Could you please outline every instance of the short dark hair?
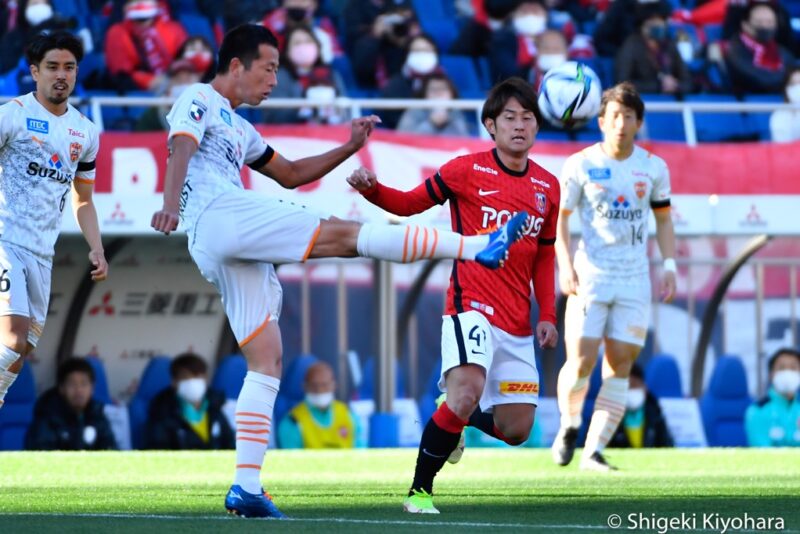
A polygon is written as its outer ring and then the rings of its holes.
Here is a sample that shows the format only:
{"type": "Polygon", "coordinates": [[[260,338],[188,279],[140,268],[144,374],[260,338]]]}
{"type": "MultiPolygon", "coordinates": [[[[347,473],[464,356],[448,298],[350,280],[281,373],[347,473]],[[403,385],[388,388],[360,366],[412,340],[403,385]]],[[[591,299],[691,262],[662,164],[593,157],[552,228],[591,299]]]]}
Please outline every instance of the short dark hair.
{"type": "Polygon", "coordinates": [[[57,385],[60,387],[65,383],[68,376],[77,372],[86,374],[93,385],[95,382],[95,374],[92,365],[84,358],[73,357],[66,360],[59,365],[57,373],[57,385]]]}
{"type": "Polygon", "coordinates": [[[208,367],[205,361],[195,353],[184,353],[175,357],[175,358],[170,365],[170,375],[172,379],[176,379],[178,374],[183,370],[187,371],[192,375],[202,375],[207,373],[208,367]]]}
{"type": "Polygon", "coordinates": [[[626,81],[618,84],[604,91],[602,95],[599,114],[602,117],[605,113],[606,108],[609,102],[616,102],[635,111],[637,120],[643,121],[645,105],[636,87],[630,82],[626,81]]]}
{"type": "Polygon", "coordinates": [[[253,61],[259,57],[259,47],[263,44],[279,49],[278,40],[271,31],[263,26],[254,24],[242,24],[232,29],[225,34],[218,55],[218,73],[223,74],[228,73],[231,60],[238,57],[246,69],[250,68],[253,61]]]}
{"type": "Polygon", "coordinates": [[[449,76],[443,72],[433,72],[424,78],[421,87],[416,96],[419,98],[425,98],[430,83],[434,81],[441,81],[447,84],[453,96],[453,99],[459,99],[459,94],[457,88],[449,76]]]}
{"type": "Polygon", "coordinates": [[[491,89],[483,106],[481,117],[481,123],[485,125],[487,119],[495,120],[502,112],[509,99],[515,98],[524,109],[533,112],[539,126],[543,124],[543,117],[538,105],[538,98],[536,92],[531,84],[519,77],[512,77],[498,83],[491,89]]]}
{"type": "Polygon", "coordinates": [[[66,50],[72,53],[78,63],[81,61],[84,55],[84,48],[81,40],[72,34],[66,31],[56,31],[49,33],[41,33],[34,37],[25,50],[25,56],[29,65],[39,65],[47,53],[52,50],[66,50]]]}
{"type": "Polygon", "coordinates": [[[796,357],[800,363],[800,351],[794,349],[789,347],[784,347],[775,351],[770,357],[768,361],[768,371],[772,372],[776,362],[779,357],[783,355],[787,355],[796,357]]]}

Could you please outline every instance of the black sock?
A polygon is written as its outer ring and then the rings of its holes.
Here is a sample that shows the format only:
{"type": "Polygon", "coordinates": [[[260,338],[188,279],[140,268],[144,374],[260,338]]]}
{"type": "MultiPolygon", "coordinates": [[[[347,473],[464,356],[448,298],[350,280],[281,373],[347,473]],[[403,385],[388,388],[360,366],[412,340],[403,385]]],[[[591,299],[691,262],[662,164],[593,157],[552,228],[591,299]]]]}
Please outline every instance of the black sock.
{"type": "MultiPolygon", "coordinates": [[[[437,425],[432,417],[428,422],[423,432],[419,448],[415,472],[411,490],[422,490],[432,495],[433,479],[443,466],[451,452],[456,448],[461,434],[448,432],[437,425]]],[[[410,496],[413,491],[408,491],[410,496]]]]}
{"type": "Polygon", "coordinates": [[[469,425],[478,429],[488,435],[497,439],[501,439],[495,432],[495,426],[493,414],[489,413],[485,413],[481,411],[480,407],[477,407],[471,415],[469,419],[469,425]]]}

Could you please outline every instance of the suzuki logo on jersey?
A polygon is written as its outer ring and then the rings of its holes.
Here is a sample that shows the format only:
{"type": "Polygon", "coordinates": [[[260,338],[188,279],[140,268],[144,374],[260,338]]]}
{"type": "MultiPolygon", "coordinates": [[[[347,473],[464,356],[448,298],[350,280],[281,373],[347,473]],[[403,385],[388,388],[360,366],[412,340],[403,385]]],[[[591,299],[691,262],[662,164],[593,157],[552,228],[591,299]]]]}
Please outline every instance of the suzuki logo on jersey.
{"type": "Polygon", "coordinates": [[[73,177],[71,173],[59,172],[62,165],[60,161],[56,159],[56,163],[53,162],[53,158],[47,161],[50,168],[43,166],[36,162],[29,162],[26,173],[31,176],[38,176],[42,178],[48,178],[63,184],[70,183],[73,177]]]}
{"type": "Polygon", "coordinates": [[[481,166],[476,163],[473,164],[473,169],[474,171],[478,171],[490,174],[497,176],[499,173],[495,170],[491,168],[481,166]]]}
{"type": "Polygon", "coordinates": [[[596,210],[599,216],[606,219],[617,220],[638,220],[642,219],[644,214],[642,209],[631,209],[631,204],[624,195],[619,195],[609,204],[602,202],[597,206],[596,210]]]}
{"type": "Polygon", "coordinates": [[[647,190],[647,186],[646,182],[641,181],[634,183],[634,186],[635,192],[638,198],[641,199],[646,195],[647,190]]]}
{"type": "Polygon", "coordinates": [[[48,161],[48,165],[53,168],[61,170],[62,166],[63,166],[58,155],[59,154],[53,154],[49,160],[48,161]]]}
{"type": "Polygon", "coordinates": [[[37,119],[29,118],[27,120],[27,130],[47,134],[49,133],[49,121],[37,119]]]}
{"type": "MultiPolygon", "coordinates": [[[[516,215],[517,212],[511,212],[508,210],[502,210],[498,211],[491,207],[482,205],[481,210],[483,213],[482,228],[485,230],[491,228],[497,228],[507,223],[512,216],[516,215]]],[[[528,218],[526,225],[523,229],[523,234],[532,237],[538,236],[541,231],[544,220],[544,217],[532,217],[528,218]]]]}
{"type": "Polygon", "coordinates": [[[535,207],[540,213],[544,214],[546,210],[546,195],[543,193],[535,193],[535,207]]]}

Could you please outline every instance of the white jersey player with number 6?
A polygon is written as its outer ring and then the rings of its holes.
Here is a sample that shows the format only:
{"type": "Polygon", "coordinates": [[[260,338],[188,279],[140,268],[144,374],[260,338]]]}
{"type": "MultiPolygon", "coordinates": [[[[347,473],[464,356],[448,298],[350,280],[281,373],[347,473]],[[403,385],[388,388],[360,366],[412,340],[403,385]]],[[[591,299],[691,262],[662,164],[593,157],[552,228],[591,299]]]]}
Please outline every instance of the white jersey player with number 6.
{"type": "Polygon", "coordinates": [[[622,83],[603,93],[599,121],[604,140],[572,156],[565,163],[561,176],[562,198],[556,246],[561,289],[568,297],[565,325],[566,359],[558,378],[558,401],[561,414],[561,426],[552,448],[554,460],[561,465],[567,465],[573,456],[590,375],[596,363],[601,342],[605,343],[606,371],[589,428],[581,464],[582,469],[607,471],[614,468],[608,464],[602,453],[624,414],[630,370],[647,337],[652,297],[647,249],[649,216],[652,210],[656,221],[656,237],[665,264],[661,292],[665,301],[671,300],[675,289],[674,233],[670,213],[670,183],[667,165],[662,159],[634,144],[634,138],[642,124],[644,105],[633,84],[622,83]],[[569,216],[577,210],[581,223],[581,239],[573,262],[570,253],[569,216]]]}
{"type": "Polygon", "coordinates": [[[72,190],[72,206],[79,225],[90,247],[89,258],[94,267],[90,277],[96,281],[106,279],[107,269],[92,194],[95,175],[95,160],[99,145],[99,134],[95,125],[67,102],[76,82],[78,64],[84,53],[80,40],[65,31],[36,37],[25,52],[36,86],[36,91],[13,100],[0,107],[0,405],[22,367],[22,357],[36,346],[41,335],[47,312],[50,293],[52,255],[61,226],[62,214],[72,190]]]}

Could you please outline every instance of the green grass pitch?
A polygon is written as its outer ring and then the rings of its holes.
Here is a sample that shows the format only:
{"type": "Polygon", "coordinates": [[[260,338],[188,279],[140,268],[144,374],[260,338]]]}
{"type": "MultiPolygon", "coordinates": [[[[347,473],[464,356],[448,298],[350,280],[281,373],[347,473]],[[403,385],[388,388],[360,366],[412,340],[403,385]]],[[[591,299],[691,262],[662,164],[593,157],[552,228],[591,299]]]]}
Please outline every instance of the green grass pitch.
{"type": "Polygon", "coordinates": [[[749,450],[739,449],[610,451],[608,457],[622,469],[614,474],[581,473],[575,464],[562,469],[551,462],[548,450],[468,449],[459,465],[446,465],[435,486],[435,502],[442,515],[413,516],[402,512],[401,504],[412,475],[416,450],[313,451],[269,451],[263,476],[265,486],[291,521],[246,520],[225,515],[222,500],[232,478],[233,452],[0,453],[0,533],[130,533],[266,532],[421,532],[486,532],[515,531],[552,533],[610,531],[609,516],[618,513],[623,531],[666,532],[656,521],[681,520],[693,531],[723,532],[720,520],[741,521],[740,527],[754,526],[746,518],[781,518],[784,532],[800,533],[800,450],[749,450]],[[716,522],[704,523],[706,515],[716,522]]]}

